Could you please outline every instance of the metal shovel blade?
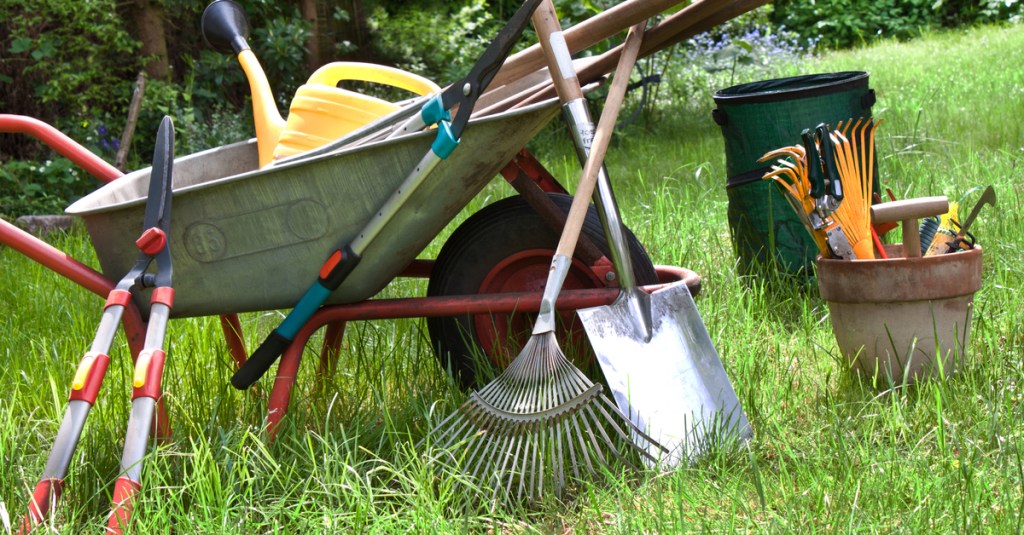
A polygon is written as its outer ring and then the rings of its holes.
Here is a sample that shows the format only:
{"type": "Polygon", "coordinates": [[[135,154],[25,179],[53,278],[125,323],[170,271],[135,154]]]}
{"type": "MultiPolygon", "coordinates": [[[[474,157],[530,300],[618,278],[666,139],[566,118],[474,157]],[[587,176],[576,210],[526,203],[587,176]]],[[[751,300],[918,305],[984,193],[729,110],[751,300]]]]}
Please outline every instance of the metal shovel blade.
{"type": "Polygon", "coordinates": [[[633,438],[664,466],[675,466],[684,460],[691,462],[710,446],[751,438],[753,432],[686,285],[680,283],[647,295],[638,289],[624,290],[612,305],[578,310],[592,346],[619,407],[636,425],[670,451],[664,455],[655,445],[633,438]],[[648,340],[636,329],[635,310],[645,307],[648,297],[652,331],[648,340]]]}

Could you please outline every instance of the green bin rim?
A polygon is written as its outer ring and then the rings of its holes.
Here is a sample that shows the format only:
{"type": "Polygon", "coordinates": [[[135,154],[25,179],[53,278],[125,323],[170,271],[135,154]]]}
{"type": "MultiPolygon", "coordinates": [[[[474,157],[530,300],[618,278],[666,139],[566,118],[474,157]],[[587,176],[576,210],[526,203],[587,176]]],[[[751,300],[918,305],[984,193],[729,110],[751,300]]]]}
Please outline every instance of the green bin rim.
{"type": "Polygon", "coordinates": [[[716,92],[712,97],[717,104],[742,104],[779,102],[828,94],[854,89],[866,85],[869,74],[863,71],[841,71],[843,72],[813,74],[759,81],[736,85],[716,92]]]}

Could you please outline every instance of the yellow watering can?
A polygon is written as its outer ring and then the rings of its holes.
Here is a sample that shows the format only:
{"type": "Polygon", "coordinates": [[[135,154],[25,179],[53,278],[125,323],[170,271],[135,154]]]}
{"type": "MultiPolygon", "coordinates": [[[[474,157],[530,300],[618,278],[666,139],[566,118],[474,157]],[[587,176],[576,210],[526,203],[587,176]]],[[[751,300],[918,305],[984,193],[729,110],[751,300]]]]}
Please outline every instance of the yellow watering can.
{"type": "Polygon", "coordinates": [[[260,168],[278,159],[319,147],[357,128],[398,109],[398,105],[385,100],[337,87],[341,81],[360,81],[393,86],[421,95],[439,92],[441,88],[426,78],[394,68],[374,64],[350,62],[334,62],[320,68],[297,90],[290,107],[287,122],[279,113],[267,78],[255,55],[246,42],[249,26],[242,8],[232,0],[216,0],[207,6],[202,18],[202,33],[207,42],[217,51],[235,52],[249,82],[252,99],[260,168]]]}

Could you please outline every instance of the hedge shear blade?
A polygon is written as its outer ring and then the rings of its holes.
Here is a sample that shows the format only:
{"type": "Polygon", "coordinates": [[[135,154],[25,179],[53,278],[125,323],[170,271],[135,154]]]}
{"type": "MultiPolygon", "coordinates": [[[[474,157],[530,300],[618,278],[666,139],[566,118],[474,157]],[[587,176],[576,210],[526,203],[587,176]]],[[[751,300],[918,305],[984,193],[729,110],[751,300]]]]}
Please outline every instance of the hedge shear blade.
{"type": "MultiPolygon", "coordinates": [[[[67,408],[42,476],[34,490],[28,513],[23,520],[22,531],[27,532],[47,518],[63,489],[64,481],[87,417],[96,400],[110,361],[108,354],[124,311],[131,301],[133,292],[150,287],[154,288],[145,344],[136,361],[132,412],[126,444],[126,452],[131,444],[137,449],[141,436],[143,454],[152,418],[152,411],[145,421],[137,417],[137,399],[148,396],[150,406],[155,406],[163,365],[164,353],[161,349],[173,296],[170,253],[167,239],[170,228],[171,182],[174,137],[172,121],[165,116],[158,131],[142,232],[136,244],[140,251],[136,262],[108,295],[97,331],[90,348],[81,360],[73,379],[67,408]],[[158,266],[155,273],[147,272],[154,260],[158,266]]],[[[127,521],[128,515],[121,515],[109,527],[117,533],[127,521]]],[[[115,487],[115,498],[126,495],[121,489],[126,485],[119,480],[115,487]]],[[[141,456],[131,461],[135,475],[141,468],[141,456]]],[[[136,476],[131,487],[136,491],[139,480],[136,476]]],[[[116,500],[130,505],[128,500],[116,500]]]]}
{"type": "Polygon", "coordinates": [[[441,161],[447,158],[458,144],[477,100],[491,82],[530,20],[532,13],[543,0],[527,0],[514,14],[476,62],[466,77],[428,100],[417,114],[398,129],[400,133],[417,131],[426,126],[437,125],[437,135],[430,149],[402,183],[391,195],[351,242],[340,244],[331,252],[319,271],[317,278],[278,327],[274,329],[231,378],[232,385],[239,389],[246,389],[263,376],[273,363],[283,354],[300,330],[327,299],[344,281],[360,262],[362,255],[394,215],[406,207],[407,202],[441,161]],[[453,120],[450,112],[456,107],[458,107],[453,120]]]}

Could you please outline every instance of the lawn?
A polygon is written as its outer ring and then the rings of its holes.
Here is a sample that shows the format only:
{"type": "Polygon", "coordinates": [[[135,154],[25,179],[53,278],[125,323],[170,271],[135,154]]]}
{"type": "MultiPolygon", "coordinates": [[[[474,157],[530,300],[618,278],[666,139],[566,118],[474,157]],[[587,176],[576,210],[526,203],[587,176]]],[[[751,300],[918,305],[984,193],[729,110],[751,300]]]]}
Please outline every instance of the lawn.
{"type": "MultiPolygon", "coordinates": [[[[689,267],[702,275],[703,289],[695,301],[755,432],[745,449],[713,452],[698,463],[667,473],[613,473],[529,508],[491,509],[470,493],[455,492],[450,478],[436,477],[414,447],[433,421],[466,398],[435,361],[423,320],[357,322],[348,327],[337,372],[314,383],[316,344],[310,344],[289,413],[275,442],[263,435],[266,390],[239,393],[229,386],[232,369],[216,318],[173,320],[167,333],[171,350],[164,382],[174,436],[151,447],[134,523],[138,533],[419,532],[436,531],[597,532],[763,531],[768,532],[1020,532],[1024,523],[1024,297],[1021,160],[1024,150],[1024,26],[932,34],[909,43],[890,42],[811,59],[791,69],[792,74],[864,69],[879,98],[873,115],[885,119],[877,138],[881,181],[900,198],[946,195],[955,201],[976,186],[994,185],[999,205],[984,210],[972,230],[985,250],[983,286],[976,296],[970,345],[960,373],[911,387],[891,388],[852,376],[833,339],[827,309],[814,284],[767,276],[739,277],[727,226],[723,139],[711,116],[713,87],[622,131],[609,152],[609,171],[627,221],[656,263],[689,267]]],[[[1,248],[0,340],[0,526],[16,528],[60,423],[71,378],[94,333],[102,301],[8,249],[1,248]]],[[[117,471],[129,406],[130,360],[123,337],[118,337],[104,389],[84,431],[53,526],[61,534],[101,530],[117,471]]],[[[530,144],[539,159],[570,186],[580,173],[562,131],[553,127],[530,144]]],[[[98,265],[83,228],[50,240],[81,261],[98,265]]],[[[242,315],[251,348],[279,321],[278,312],[242,315]]],[[[457,220],[512,192],[495,180],[457,220]]],[[[400,280],[384,291],[385,296],[417,295],[423,282],[400,280]]],[[[435,255],[450,228],[423,255],[435,255]]]]}

